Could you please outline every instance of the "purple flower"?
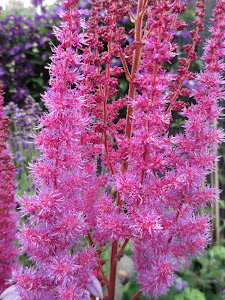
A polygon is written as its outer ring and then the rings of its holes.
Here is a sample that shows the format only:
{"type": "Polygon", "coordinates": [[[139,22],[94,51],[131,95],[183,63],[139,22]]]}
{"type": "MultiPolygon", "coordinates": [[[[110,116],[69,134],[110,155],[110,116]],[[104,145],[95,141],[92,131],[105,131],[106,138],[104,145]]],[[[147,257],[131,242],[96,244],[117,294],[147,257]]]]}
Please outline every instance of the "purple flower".
{"type": "Polygon", "coordinates": [[[31,48],[32,48],[33,45],[31,43],[27,42],[25,45],[25,49],[27,50],[31,48]]]}
{"type": "Polygon", "coordinates": [[[176,290],[179,291],[180,291],[188,287],[189,286],[187,282],[178,277],[175,282],[176,290]]]}
{"type": "MultiPolygon", "coordinates": [[[[43,85],[41,81],[39,81],[40,73],[44,73],[43,78],[47,76],[46,72],[43,67],[41,72],[40,60],[38,60],[38,53],[47,59],[50,55],[50,47],[52,36],[52,29],[49,20],[51,21],[50,14],[44,9],[38,19],[36,14],[35,20],[32,20],[27,16],[7,14],[5,18],[0,18],[0,33],[3,41],[0,47],[1,56],[0,59],[1,70],[0,68],[0,76],[1,80],[4,84],[6,94],[5,96],[6,102],[12,101],[23,103],[26,96],[29,92],[38,94],[38,93],[43,91],[43,85]],[[37,81],[31,79],[31,75],[34,79],[37,78],[37,81]]],[[[54,15],[54,22],[57,22],[57,17],[54,15]]]]}
{"type": "Polygon", "coordinates": [[[4,75],[4,71],[3,67],[0,67],[0,77],[4,75]]]}
{"type": "MultiPolygon", "coordinates": [[[[18,106],[11,101],[6,108],[6,111],[12,122],[10,134],[9,139],[10,147],[14,152],[15,157],[14,161],[17,166],[17,178],[19,189],[21,189],[21,184],[24,185],[23,181],[23,177],[27,171],[25,167],[25,162],[31,161],[32,156],[37,155],[37,151],[34,151],[33,139],[29,136],[32,134],[34,126],[37,126],[38,120],[41,113],[41,109],[31,96],[27,96],[25,100],[25,104],[23,109],[17,107],[18,106]]],[[[27,185],[30,185],[31,181],[29,178],[27,181],[27,185]]],[[[29,192],[31,187],[33,191],[32,184],[29,188],[29,192]]]]}
{"type": "Polygon", "coordinates": [[[26,160],[26,158],[24,157],[20,157],[18,160],[19,163],[27,161],[26,160]]]}
{"type": "Polygon", "coordinates": [[[35,7],[40,6],[43,4],[43,0],[31,0],[31,2],[35,7]]]}
{"type": "Polygon", "coordinates": [[[14,47],[9,51],[9,54],[14,55],[21,51],[21,49],[22,49],[20,45],[18,45],[14,47]]]}
{"type": "Polygon", "coordinates": [[[80,2],[80,8],[83,9],[90,8],[92,4],[92,2],[88,0],[84,0],[80,2]]]}
{"type": "Polygon", "coordinates": [[[183,83],[183,86],[185,86],[190,90],[192,90],[196,88],[197,86],[197,81],[195,80],[191,80],[185,79],[183,83]]]}
{"type": "Polygon", "coordinates": [[[15,154],[16,156],[16,158],[20,158],[21,154],[18,150],[15,154]]]}
{"type": "Polygon", "coordinates": [[[121,59],[119,58],[113,58],[110,64],[111,67],[117,66],[121,66],[122,64],[121,59]]]}

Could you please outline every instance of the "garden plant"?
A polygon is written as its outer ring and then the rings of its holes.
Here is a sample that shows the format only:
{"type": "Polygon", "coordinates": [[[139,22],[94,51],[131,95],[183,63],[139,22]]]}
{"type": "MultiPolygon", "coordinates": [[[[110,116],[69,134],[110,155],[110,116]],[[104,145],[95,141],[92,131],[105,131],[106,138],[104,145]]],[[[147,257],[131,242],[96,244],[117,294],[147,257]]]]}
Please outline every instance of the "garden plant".
{"type": "Polygon", "coordinates": [[[217,121],[222,111],[218,102],[224,98],[222,74],[225,68],[223,61],[225,50],[225,0],[217,0],[210,30],[211,35],[204,45],[203,68],[199,73],[190,71],[191,65],[197,60],[196,47],[201,41],[200,33],[203,29],[205,0],[197,0],[195,29],[190,32],[192,43],[183,46],[183,51],[179,51],[173,35],[185,29],[189,25],[180,19],[186,8],[186,4],[179,0],[92,0],[89,13],[80,8],[77,0],[65,0],[59,13],[62,22],[59,27],[53,27],[59,45],[52,47],[53,55],[49,66],[50,86],[43,95],[42,99],[47,110],[40,119],[35,137],[36,147],[41,154],[37,161],[29,165],[36,189],[34,195],[25,194],[17,199],[23,219],[17,234],[20,252],[28,255],[31,266],[14,268],[10,281],[12,287],[9,291],[18,299],[102,299],[115,300],[117,265],[125,250],[129,247],[139,288],[130,298],[134,300],[143,295],[156,298],[166,293],[176,280],[175,272],[191,258],[203,252],[210,240],[211,218],[207,213],[201,213],[201,209],[218,200],[218,192],[207,183],[208,175],[214,170],[214,161],[218,159],[216,150],[224,137],[222,130],[217,128],[217,121]],[[175,115],[182,117],[183,125],[178,132],[173,132],[172,123],[175,115]],[[183,87],[185,80],[195,80],[196,86],[192,90],[183,87]],[[178,58],[178,70],[171,70],[168,65],[178,58]],[[121,82],[126,82],[127,94],[121,97],[121,82]],[[130,22],[131,29],[128,33],[123,24],[125,19],[130,22]],[[121,66],[113,63],[120,58],[121,66]]]}
{"type": "Polygon", "coordinates": [[[4,93],[0,84],[0,195],[1,193],[0,200],[0,294],[7,285],[6,284],[5,279],[9,279],[11,275],[12,269],[15,265],[18,254],[18,250],[13,244],[15,237],[15,231],[17,219],[15,212],[13,212],[15,207],[15,182],[13,182],[15,178],[15,165],[11,162],[12,158],[11,154],[9,151],[9,147],[7,143],[9,126],[9,118],[5,114],[3,106],[3,97],[4,93]]]}
{"type": "Polygon", "coordinates": [[[6,103],[12,101],[22,106],[27,95],[32,95],[37,101],[40,97],[40,92],[42,94],[49,78],[48,71],[43,67],[49,63],[49,57],[51,53],[51,46],[56,40],[52,34],[52,25],[57,24],[58,18],[56,11],[51,12],[43,7],[40,14],[36,14],[32,17],[22,13],[21,11],[14,14],[0,9],[0,38],[1,42],[0,49],[0,79],[5,93],[4,98],[6,103]]]}

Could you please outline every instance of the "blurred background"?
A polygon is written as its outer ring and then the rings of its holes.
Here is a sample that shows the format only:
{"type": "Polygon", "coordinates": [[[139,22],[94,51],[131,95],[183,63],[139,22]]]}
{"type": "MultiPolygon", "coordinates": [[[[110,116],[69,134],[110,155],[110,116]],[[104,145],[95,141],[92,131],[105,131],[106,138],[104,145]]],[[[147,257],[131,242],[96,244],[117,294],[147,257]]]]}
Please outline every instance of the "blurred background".
{"type": "MultiPolygon", "coordinates": [[[[1,5],[4,10],[16,11],[17,10],[27,8],[25,9],[30,8],[32,10],[34,10],[34,6],[33,5],[32,0],[1,0],[1,5]]],[[[55,3],[55,0],[47,0],[43,1],[43,3],[44,6],[48,5],[51,5],[55,3]]],[[[38,2],[37,0],[36,2],[38,2]]]]}

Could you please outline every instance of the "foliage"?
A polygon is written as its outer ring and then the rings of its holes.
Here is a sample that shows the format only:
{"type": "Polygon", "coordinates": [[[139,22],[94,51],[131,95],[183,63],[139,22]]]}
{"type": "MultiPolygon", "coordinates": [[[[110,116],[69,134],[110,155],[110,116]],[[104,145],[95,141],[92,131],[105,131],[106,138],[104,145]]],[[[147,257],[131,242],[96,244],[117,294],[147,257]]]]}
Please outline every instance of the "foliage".
{"type": "MultiPolygon", "coordinates": [[[[159,297],[159,300],[213,300],[221,300],[225,299],[225,247],[219,246],[213,246],[212,249],[207,250],[204,255],[191,259],[189,263],[181,267],[177,273],[178,277],[175,282],[175,285],[171,287],[167,295],[159,297]]],[[[123,296],[122,300],[129,300],[138,290],[136,284],[136,277],[134,274],[128,283],[122,286],[123,296]]],[[[148,299],[143,295],[137,299],[142,300],[148,299]]],[[[128,252],[125,253],[129,254],[128,252]]]]}
{"type": "Polygon", "coordinates": [[[190,263],[190,268],[183,268],[179,271],[179,275],[184,279],[188,281],[190,287],[195,288],[201,291],[205,296],[207,300],[216,299],[214,300],[225,299],[224,291],[225,285],[225,248],[221,246],[221,247],[217,246],[213,246],[212,249],[208,250],[204,256],[194,259],[190,263]]]}
{"type": "Polygon", "coordinates": [[[52,33],[52,27],[58,20],[56,10],[52,15],[43,8],[39,16],[36,12],[35,16],[26,16],[23,11],[19,11],[15,14],[12,14],[6,11],[2,11],[0,17],[0,38],[1,42],[0,49],[0,81],[3,85],[5,92],[5,103],[12,101],[22,105],[27,95],[31,95],[35,100],[40,101],[40,95],[44,90],[47,84],[49,77],[47,70],[44,68],[49,62],[49,57],[51,53],[51,45],[56,42],[52,33]]]}

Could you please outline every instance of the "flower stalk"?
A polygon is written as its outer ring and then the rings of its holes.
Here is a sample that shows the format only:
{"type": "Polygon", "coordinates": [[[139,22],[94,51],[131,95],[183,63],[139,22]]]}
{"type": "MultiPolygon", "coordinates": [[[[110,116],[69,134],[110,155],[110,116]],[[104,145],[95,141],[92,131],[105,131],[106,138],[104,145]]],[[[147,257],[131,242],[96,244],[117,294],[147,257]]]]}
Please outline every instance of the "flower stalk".
{"type": "Polygon", "coordinates": [[[17,220],[15,212],[15,167],[12,161],[11,155],[9,151],[9,147],[7,143],[9,126],[9,118],[5,114],[3,104],[3,94],[2,85],[0,85],[0,293],[10,285],[6,280],[10,280],[12,269],[16,264],[16,258],[18,254],[17,248],[13,245],[15,238],[15,229],[17,220]]]}

